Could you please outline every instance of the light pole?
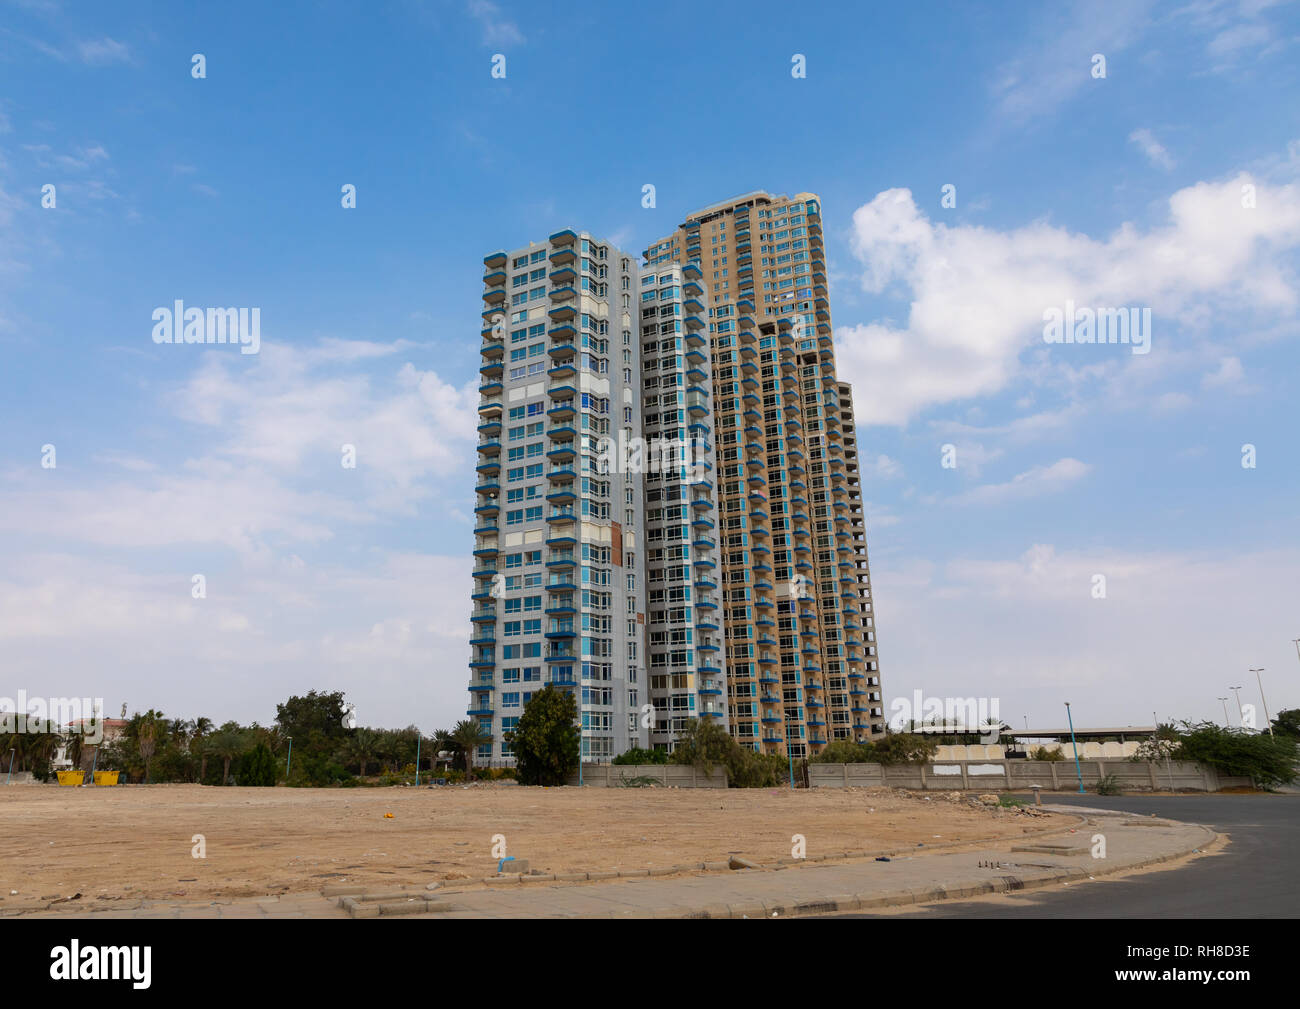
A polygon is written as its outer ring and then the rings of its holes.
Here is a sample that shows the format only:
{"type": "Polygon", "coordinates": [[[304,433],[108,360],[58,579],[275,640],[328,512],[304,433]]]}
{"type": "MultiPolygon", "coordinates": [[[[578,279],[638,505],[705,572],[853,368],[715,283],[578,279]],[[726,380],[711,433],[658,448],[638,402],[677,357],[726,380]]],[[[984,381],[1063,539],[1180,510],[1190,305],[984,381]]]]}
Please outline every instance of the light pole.
{"type": "Polygon", "coordinates": [[[417,758],[415,764],[415,783],[417,788],[419,785],[419,773],[420,751],[420,746],[422,739],[422,735],[417,728],[417,758]]]}
{"type": "Polygon", "coordinates": [[[287,783],[289,776],[291,764],[292,746],[292,736],[287,737],[289,746],[288,747],[288,751],[286,767],[286,783],[287,783]]]}
{"type": "Polygon", "coordinates": [[[1239,720],[1242,728],[1245,729],[1244,718],[1244,712],[1241,705],[1239,692],[1242,687],[1239,686],[1229,688],[1234,692],[1239,711],[1239,720]]]}
{"type": "Polygon", "coordinates": [[[10,754],[10,758],[8,771],[8,775],[6,783],[7,785],[11,784],[13,762],[16,751],[13,747],[9,752],[10,754]]]}
{"type": "Polygon", "coordinates": [[[1266,722],[1271,737],[1275,737],[1274,731],[1272,726],[1265,695],[1262,686],[1262,680],[1259,675],[1266,669],[1263,667],[1259,667],[1248,670],[1256,675],[1265,714],[1266,722]]]}
{"type": "Polygon", "coordinates": [[[1079,793],[1084,795],[1085,791],[1082,778],[1081,769],[1072,721],[1070,702],[1065,702],[1070,729],[1072,745],[1076,767],[1076,772],[1079,784],[1079,793]]]}
{"type": "Polygon", "coordinates": [[[1230,728],[1230,724],[1228,712],[1226,705],[1227,696],[1218,698],[1223,704],[1223,708],[1225,716],[1225,727],[1230,728]]]}

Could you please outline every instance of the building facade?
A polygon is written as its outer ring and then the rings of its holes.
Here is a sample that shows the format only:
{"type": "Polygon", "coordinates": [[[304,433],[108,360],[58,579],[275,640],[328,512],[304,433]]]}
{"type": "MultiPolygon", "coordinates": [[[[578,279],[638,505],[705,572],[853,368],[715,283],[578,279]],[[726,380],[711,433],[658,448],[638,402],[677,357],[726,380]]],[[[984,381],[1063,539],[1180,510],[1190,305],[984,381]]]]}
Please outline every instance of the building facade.
{"type": "Polygon", "coordinates": [[[709,327],[712,346],[728,702],[732,735],[761,752],[811,756],[835,739],[865,741],[884,732],[884,716],[851,393],[836,373],[819,198],[809,192],[790,197],[754,192],[692,212],[675,232],[650,246],[644,253],[647,270],[673,263],[698,265],[703,293],[710,298],[709,327]]]}
{"type": "Polygon", "coordinates": [[[637,259],[584,232],[561,230],[542,243],[485,257],[469,714],[492,739],[476,753],[476,764],[511,764],[508,734],[531,695],[549,682],[575,693],[581,711],[583,759],[603,762],[633,746],[670,749],[686,720],[708,715],[758,752],[811,756],[835,739],[870,740],[885,728],[851,391],[836,375],[819,200],[807,192],[791,198],[756,192],[704,208],[637,259]]]}
{"type": "Polygon", "coordinates": [[[649,739],[639,714],[646,702],[642,474],[604,471],[601,449],[607,444],[639,435],[641,382],[634,303],[639,272],[635,257],[583,233],[565,229],[530,247],[485,256],[471,648],[468,714],[491,739],[476,753],[476,764],[510,765],[514,758],[507,738],[532,695],[548,683],[575,694],[581,715],[583,759],[601,762],[649,739]]]}

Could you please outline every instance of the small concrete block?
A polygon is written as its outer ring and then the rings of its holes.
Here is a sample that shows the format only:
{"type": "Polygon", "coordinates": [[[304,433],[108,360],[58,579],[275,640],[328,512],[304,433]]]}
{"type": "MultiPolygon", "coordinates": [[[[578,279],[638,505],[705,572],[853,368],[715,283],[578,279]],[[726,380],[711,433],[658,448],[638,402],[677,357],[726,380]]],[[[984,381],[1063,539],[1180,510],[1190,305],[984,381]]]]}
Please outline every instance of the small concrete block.
{"type": "Polygon", "coordinates": [[[733,855],[728,862],[728,868],[732,870],[755,869],[755,870],[760,868],[756,863],[733,855]]]}
{"type": "Polygon", "coordinates": [[[585,881],[588,875],[584,872],[570,872],[568,873],[557,873],[554,877],[556,881],[585,881]]]}
{"type": "Polygon", "coordinates": [[[587,872],[585,877],[589,880],[604,880],[617,878],[620,874],[615,871],[601,871],[597,872],[587,872]]]}
{"type": "Polygon", "coordinates": [[[617,875],[624,878],[639,877],[645,877],[650,875],[651,871],[648,869],[636,869],[632,870],[620,870],[617,875]]]}
{"type": "Polygon", "coordinates": [[[729,862],[725,861],[711,861],[703,863],[702,868],[706,871],[727,871],[730,867],[729,862]]]}

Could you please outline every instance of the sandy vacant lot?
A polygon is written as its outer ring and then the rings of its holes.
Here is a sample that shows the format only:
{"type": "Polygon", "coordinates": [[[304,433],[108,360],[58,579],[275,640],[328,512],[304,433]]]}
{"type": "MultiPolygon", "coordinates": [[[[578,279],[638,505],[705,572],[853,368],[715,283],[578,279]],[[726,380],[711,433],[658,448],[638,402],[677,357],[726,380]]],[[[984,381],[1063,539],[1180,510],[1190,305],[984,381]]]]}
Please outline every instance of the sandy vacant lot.
{"type": "Polygon", "coordinates": [[[763,863],[790,856],[792,834],[805,835],[808,855],[1017,836],[1068,820],[1058,817],[1031,818],[1003,810],[977,809],[937,794],[928,799],[888,789],[740,790],[683,789],[525,788],[507,784],[464,787],[311,790],[158,785],[108,788],[12,787],[0,791],[0,912],[80,892],[86,906],[139,897],[228,898],[313,890],[332,882],[401,883],[486,876],[496,871],[493,835],[504,834],[509,855],[530,859],[533,870],[561,871],[648,868],[726,859],[733,852],[763,863]],[[195,834],[205,836],[206,858],[192,858],[195,834]]]}

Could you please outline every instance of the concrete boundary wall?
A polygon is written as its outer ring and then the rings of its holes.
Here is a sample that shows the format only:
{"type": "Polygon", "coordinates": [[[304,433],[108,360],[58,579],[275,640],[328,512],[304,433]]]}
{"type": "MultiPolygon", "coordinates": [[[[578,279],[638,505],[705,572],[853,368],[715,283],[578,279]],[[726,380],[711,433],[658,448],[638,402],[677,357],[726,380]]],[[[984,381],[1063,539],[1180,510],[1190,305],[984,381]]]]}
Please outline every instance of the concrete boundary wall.
{"type": "MultiPolygon", "coordinates": [[[[624,784],[639,778],[650,779],[660,786],[686,788],[727,788],[727,780],[725,768],[716,765],[708,776],[691,765],[639,765],[583,764],[583,785],[597,787],[637,787],[624,784]]],[[[577,786],[578,778],[576,772],[569,780],[568,784],[577,786]]]]}
{"type": "MultiPolygon", "coordinates": [[[[1078,778],[1073,761],[1052,762],[1017,760],[936,761],[930,764],[884,765],[869,763],[831,764],[809,763],[809,785],[824,787],[859,787],[882,786],[928,790],[976,790],[980,791],[1023,790],[1037,784],[1047,791],[1078,791],[1078,778]]],[[[1095,786],[1104,775],[1113,775],[1122,789],[1130,790],[1178,790],[1217,791],[1224,788],[1248,787],[1252,784],[1249,778],[1223,776],[1210,767],[1193,762],[1139,762],[1100,759],[1080,761],[1084,787],[1095,786]]]]}

